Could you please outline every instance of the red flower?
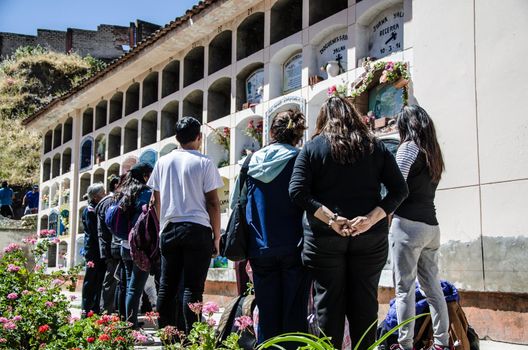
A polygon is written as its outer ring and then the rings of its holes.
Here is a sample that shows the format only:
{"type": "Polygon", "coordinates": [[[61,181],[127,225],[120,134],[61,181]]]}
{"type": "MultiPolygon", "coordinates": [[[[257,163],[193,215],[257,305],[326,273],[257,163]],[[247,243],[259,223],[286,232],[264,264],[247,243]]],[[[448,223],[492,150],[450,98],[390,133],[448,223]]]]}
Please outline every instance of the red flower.
{"type": "Polygon", "coordinates": [[[88,343],[93,343],[95,340],[95,338],[93,337],[87,337],[86,339],[88,343]]]}
{"type": "Polygon", "coordinates": [[[102,341],[108,341],[110,340],[110,336],[107,334],[102,334],[99,336],[99,340],[102,341]]]}
{"type": "Polygon", "coordinates": [[[114,340],[114,342],[126,342],[126,339],[125,338],[121,336],[117,336],[114,340]]]}
{"type": "Polygon", "coordinates": [[[45,324],[46,325],[42,325],[38,328],[38,332],[40,333],[44,333],[50,330],[50,329],[49,325],[45,324]]]}
{"type": "Polygon", "coordinates": [[[86,316],[89,318],[93,316],[94,314],[94,312],[93,311],[89,311],[86,316]]]}

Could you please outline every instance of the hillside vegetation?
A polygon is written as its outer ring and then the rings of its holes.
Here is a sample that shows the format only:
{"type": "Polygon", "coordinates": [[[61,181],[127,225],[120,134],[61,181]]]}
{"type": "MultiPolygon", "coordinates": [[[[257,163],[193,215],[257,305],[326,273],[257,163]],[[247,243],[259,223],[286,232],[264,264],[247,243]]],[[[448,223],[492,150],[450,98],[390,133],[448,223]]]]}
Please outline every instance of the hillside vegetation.
{"type": "Polygon", "coordinates": [[[21,47],[10,57],[0,63],[0,179],[9,181],[12,185],[26,185],[39,182],[39,161],[42,135],[33,130],[24,128],[20,122],[54,98],[66,92],[77,85],[84,79],[94,74],[104,67],[104,63],[89,56],[83,58],[76,54],[67,54],[57,53],[38,46],[34,47],[21,47]]]}

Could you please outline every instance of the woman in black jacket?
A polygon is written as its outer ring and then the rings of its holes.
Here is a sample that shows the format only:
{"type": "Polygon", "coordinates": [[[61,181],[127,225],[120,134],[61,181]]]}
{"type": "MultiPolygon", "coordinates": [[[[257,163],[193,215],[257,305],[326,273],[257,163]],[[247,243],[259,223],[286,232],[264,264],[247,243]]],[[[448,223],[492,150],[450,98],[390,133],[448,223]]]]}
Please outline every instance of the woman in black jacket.
{"type": "MultiPolygon", "coordinates": [[[[363,334],[376,319],[378,310],[377,293],[379,279],[388,254],[388,217],[408,195],[407,186],[393,156],[369,131],[351,104],[345,98],[331,97],[322,105],[317,121],[315,135],[301,151],[296,161],[289,189],[291,198],[306,211],[307,219],[304,224],[304,239],[303,262],[311,272],[315,282],[315,304],[319,326],[326,336],[330,337],[335,347],[340,350],[342,344],[345,316],[349,320],[352,348],[356,345],[363,334]],[[382,183],[388,189],[388,195],[382,199],[380,193],[382,183]]],[[[374,326],[363,341],[360,349],[365,349],[376,339],[374,326]]]]}

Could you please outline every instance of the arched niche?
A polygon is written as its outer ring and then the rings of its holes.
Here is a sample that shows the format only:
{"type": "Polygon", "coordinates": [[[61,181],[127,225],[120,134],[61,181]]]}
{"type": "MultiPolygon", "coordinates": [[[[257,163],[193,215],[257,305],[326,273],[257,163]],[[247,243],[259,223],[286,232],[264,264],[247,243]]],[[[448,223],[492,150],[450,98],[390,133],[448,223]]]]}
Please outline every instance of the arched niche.
{"type": "MultiPolygon", "coordinates": [[[[78,226],[77,231],[82,239],[82,241],[81,239],[82,244],[79,248],[78,252],[80,252],[80,247],[81,249],[84,245],[84,229],[82,221],[80,218],[82,218],[82,215],[85,209],[86,209],[86,205],[85,205],[81,207],[78,212],[78,218],[79,218],[78,222],[78,226]]],[[[78,260],[77,259],[77,263],[85,262],[83,257],[81,261],[78,260]]]]}
{"type": "Polygon", "coordinates": [[[315,56],[315,62],[310,64],[309,71],[310,76],[316,75],[328,80],[328,75],[325,67],[328,65],[338,66],[339,70],[338,74],[345,73],[348,69],[347,52],[349,47],[348,40],[348,28],[345,26],[336,26],[330,27],[320,33],[314,39],[314,46],[316,47],[315,56]]]}
{"type": "Polygon", "coordinates": [[[175,130],[176,124],[178,120],[179,106],[179,101],[171,101],[164,106],[161,112],[161,140],[166,138],[175,136],[175,130]]]}
{"type": "Polygon", "coordinates": [[[61,157],[60,153],[58,153],[54,155],[52,163],[52,178],[54,178],[60,176],[61,170],[61,157]]]}
{"type": "Polygon", "coordinates": [[[79,200],[85,200],[84,197],[87,193],[87,190],[91,183],[91,176],[89,173],[85,173],[83,174],[82,174],[79,180],[79,200]]]}
{"type": "MultiPolygon", "coordinates": [[[[60,195],[60,191],[59,184],[57,183],[55,183],[51,185],[50,190],[50,207],[56,207],[59,205],[60,195]]],[[[50,217],[51,219],[51,214],[50,217]]]]}
{"type": "Polygon", "coordinates": [[[93,175],[93,183],[103,183],[104,185],[105,179],[105,172],[103,168],[100,168],[96,170],[93,175]]]}
{"type": "Polygon", "coordinates": [[[124,129],[124,153],[127,153],[136,150],[138,147],[138,122],[135,118],[127,123],[124,129]]]}
{"type": "Polygon", "coordinates": [[[93,132],[93,118],[94,111],[93,113],[93,108],[88,108],[83,112],[82,121],[82,136],[84,136],[92,132],[93,132]]]}
{"type": "MultiPolygon", "coordinates": [[[[81,253],[84,246],[84,233],[81,220],[78,220],[80,224],[79,225],[77,230],[78,234],[76,235],[75,242],[75,247],[74,264],[83,266],[85,264],[85,260],[82,254],[81,253]]],[[[81,213],[84,208],[83,208],[78,212],[81,213]]]]}
{"type": "Polygon", "coordinates": [[[270,61],[269,68],[269,84],[270,98],[275,98],[299,89],[302,84],[302,61],[303,57],[301,52],[302,48],[300,44],[293,44],[283,48],[274,54],[270,61]]]}
{"type": "Polygon", "coordinates": [[[110,123],[114,122],[122,118],[123,112],[123,93],[121,92],[116,92],[112,97],[110,100],[109,107],[109,123],[110,123]]]}
{"type": "Polygon", "coordinates": [[[358,46],[356,54],[358,58],[369,57],[374,60],[382,58],[404,50],[404,9],[403,2],[388,8],[380,6],[373,6],[358,19],[356,38],[358,38],[358,46]]]}
{"type": "Polygon", "coordinates": [[[70,172],[71,168],[71,148],[67,147],[62,154],[62,174],[66,174],[70,172]]]}
{"type": "Polygon", "coordinates": [[[208,71],[209,75],[231,64],[232,56],[232,31],[227,30],[220,33],[210,42],[209,47],[208,67],[208,71]]]}
{"type": "Polygon", "coordinates": [[[121,154],[121,128],[119,127],[114,127],[110,132],[108,136],[108,159],[111,159],[117,157],[121,154]]]}
{"type": "Polygon", "coordinates": [[[129,156],[131,157],[127,157],[123,162],[121,168],[121,173],[123,174],[128,172],[138,161],[137,157],[133,156],[129,156]]]}
{"type": "Polygon", "coordinates": [[[209,88],[208,93],[208,100],[207,117],[208,123],[226,116],[230,114],[231,108],[231,79],[226,77],[219,79],[212,84],[209,88]]]}
{"type": "Polygon", "coordinates": [[[53,132],[54,131],[51,130],[47,131],[44,137],[44,153],[47,153],[51,151],[52,150],[52,146],[53,132]]]}
{"type": "Polygon", "coordinates": [[[264,80],[264,66],[262,62],[256,62],[247,66],[238,73],[236,79],[237,79],[236,86],[236,109],[239,110],[261,103],[263,98],[264,80]]]}
{"type": "Polygon", "coordinates": [[[184,59],[184,87],[198,81],[204,77],[204,46],[199,46],[194,48],[188,52],[184,59]]]}
{"type": "Polygon", "coordinates": [[[141,162],[149,164],[153,167],[157,161],[157,152],[151,149],[147,149],[141,154],[139,158],[139,162],[141,162]]]}
{"type": "Polygon", "coordinates": [[[72,129],[73,119],[70,117],[65,121],[63,131],[63,142],[65,143],[72,140],[72,134],[73,136],[72,129]]]}
{"type": "Polygon", "coordinates": [[[40,219],[40,230],[47,230],[48,228],[48,215],[43,215],[40,219]]]}
{"type": "Polygon", "coordinates": [[[70,201],[70,179],[66,178],[64,179],[63,180],[61,186],[61,200],[62,204],[68,204],[70,201]]]}
{"type": "Polygon", "coordinates": [[[55,234],[52,236],[59,236],[62,232],[60,221],[60,213],[55,209],[53,209],[50,213],[49,218],[48,229],[51,230],[55,231],[55,234]]]}
{"type": "Polygon", "coordinates": [[[262,116],[255,115],[244,119],[238,123],[235,129],[235,138],[236,136],[235,148],[236,160],[237,162],[243,158],[248,154],[258,150],[262,147],[263,137],[263,120],[262,116]]]}
{"type": "Polygon", "coordinates": [[[291,109],[296,109],[305,115],[306,107],[306,101],[304,98],[297,96],[285,96],[270,106],[266,112],[264,118],[264,122],[263,141],[265,145],[269,144],[269,127],[273,118],[277,113],[291,109]]]}
{"type": "Polygon", "coordinates": [[[203,115],[203,90],[194,90],[185,97],[183,101],[183,117],[190,116],[194,117],[200,121],[202,121],[203,115]]]}
{"type": "Polygon", "coordinates": [[[302,0],[277,0],[271,9],[270,41],[271,45],[285,38],[302,30],[302,0]]]}
{"type": "Polygon", "coordinates": [[[62,144],[62,125],[60,124],[56,126],[54,130],[53,141],[53,147],[54,149],[58,147],[62,144]]]}
{"type": "Polygon", "coordinates": [[[146,146],[157,142],[157,111],[150,111],[142,118],[141,125],[141,148],[146,146]]]}
{"type": "Polygon", "coordinates": [[[140,87],[139,83],[136,82],[129,86],[129,87],[126,92],[125,99],[125,115],[128,115],[138,110],[139,108],[139,93],[140,87]]]}
{"type": "Polygon", "coordinates": [[[50,180],[51,176],[51,160],[52,159],[48,158],[46,159],[45,159],[42,166],[43,166],[43,182],[50,180]]]}
{"type": "Polygon", "coordinates": [[[180,61],[176,60],[170,61],[170,63],[166,65],[162,72],[162,97],[165,97],[179,90],[180,80],[180,61]]]}
{"type": "Polygon", "coordinates": [[[211,159],[216,166],[220,168],[229,165],[229,147],[231,136],[231,132],[230,128],[226,127],[219,127],[219,128],[212,130],[208,135],[206,139],[206,153],[211,159]]]}
{"type": "MultiPolygon", "coordinates": [[[[45,186],[47,187],[43,187],[41,191],[41,195],[40,206],[42,210],[47,209],[49,208],[50,200],[50,191],[49,187],[45,186]]],[[[44,226],[44,229],[47,229],[47,224],[45,228],[44,226]]]]}
{"type": "Polygon", "coordinates": [[[96,130],[101,128],[107,125],[107,111],[108,101],[104,100],[102,100],[96,105],[95,112],[95,128],[96,130]]]}
{"type": "Polygon", "coordinates": [[[240,60],[249,56],[254,53],[264,49],[264,12],[258,12],[250,15],[237,27],[237,60],[240,60]]]}
{"type": "Polygon", "coordinates": [[[88,170],[92,167],[93,151],[93,138],[91,137],[87,137],[81,142],[80,153],[80,170],[83,171],[88,170]]]}
{"type": "Polygon", "coordinates": [[[112,175],[119,176],[120,174],[120,167],[119,163],[114,163],[108,168],[107,173],[107,179],[109,179],[112,175]]]}
{"type": "Polygon", "coordinates": [[[107,142],[106,135],[104,134],[99,134],[95,139],[94,163],[98,165],[106,159],[106,148],[107,142]]]}
{"type": "Polygon", "coordinates": [[[173,150],[178,148],[176,144],[173,144],[171,143],[166,145],[161,149],[160,153],[160,157],[161,157],[169,153],[173,150]]]}
{"type": "Polygon", "coordinates": [[[157,101],[158,99],[158,72],[151,72],[143,81],[143,90],[142,103],[142,107],[145,107],[157,101]]]}
{"type": "Polygon", "coordinates": [[[348,0],[334,0],[330,1],[326,0],[309,0],[309,25],[312,25],[343,10],[347,9],[348,5],[348,0]]]}

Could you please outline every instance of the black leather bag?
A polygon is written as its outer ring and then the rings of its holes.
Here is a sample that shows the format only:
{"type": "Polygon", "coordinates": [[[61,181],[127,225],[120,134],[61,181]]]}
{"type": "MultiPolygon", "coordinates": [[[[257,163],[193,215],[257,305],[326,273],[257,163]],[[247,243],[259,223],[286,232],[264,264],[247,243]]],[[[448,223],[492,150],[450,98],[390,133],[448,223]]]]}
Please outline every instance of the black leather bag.
{"type": "MultiPolygon", "coordinates": [[[[220,247],[220,251],[221,255],[232,261],[237,261],[246,260],[248,253],[248,247],[249,233],[246,220],[246,203],[242,203],[239,196],[236,204],[230,216],[226,230],[221,236],[220,247]]],[[[251,157],[250,153],[245,160],[242,166],[239,177],[239,189],[241,194],[246,181],[249,164],[251,157]]]]}

